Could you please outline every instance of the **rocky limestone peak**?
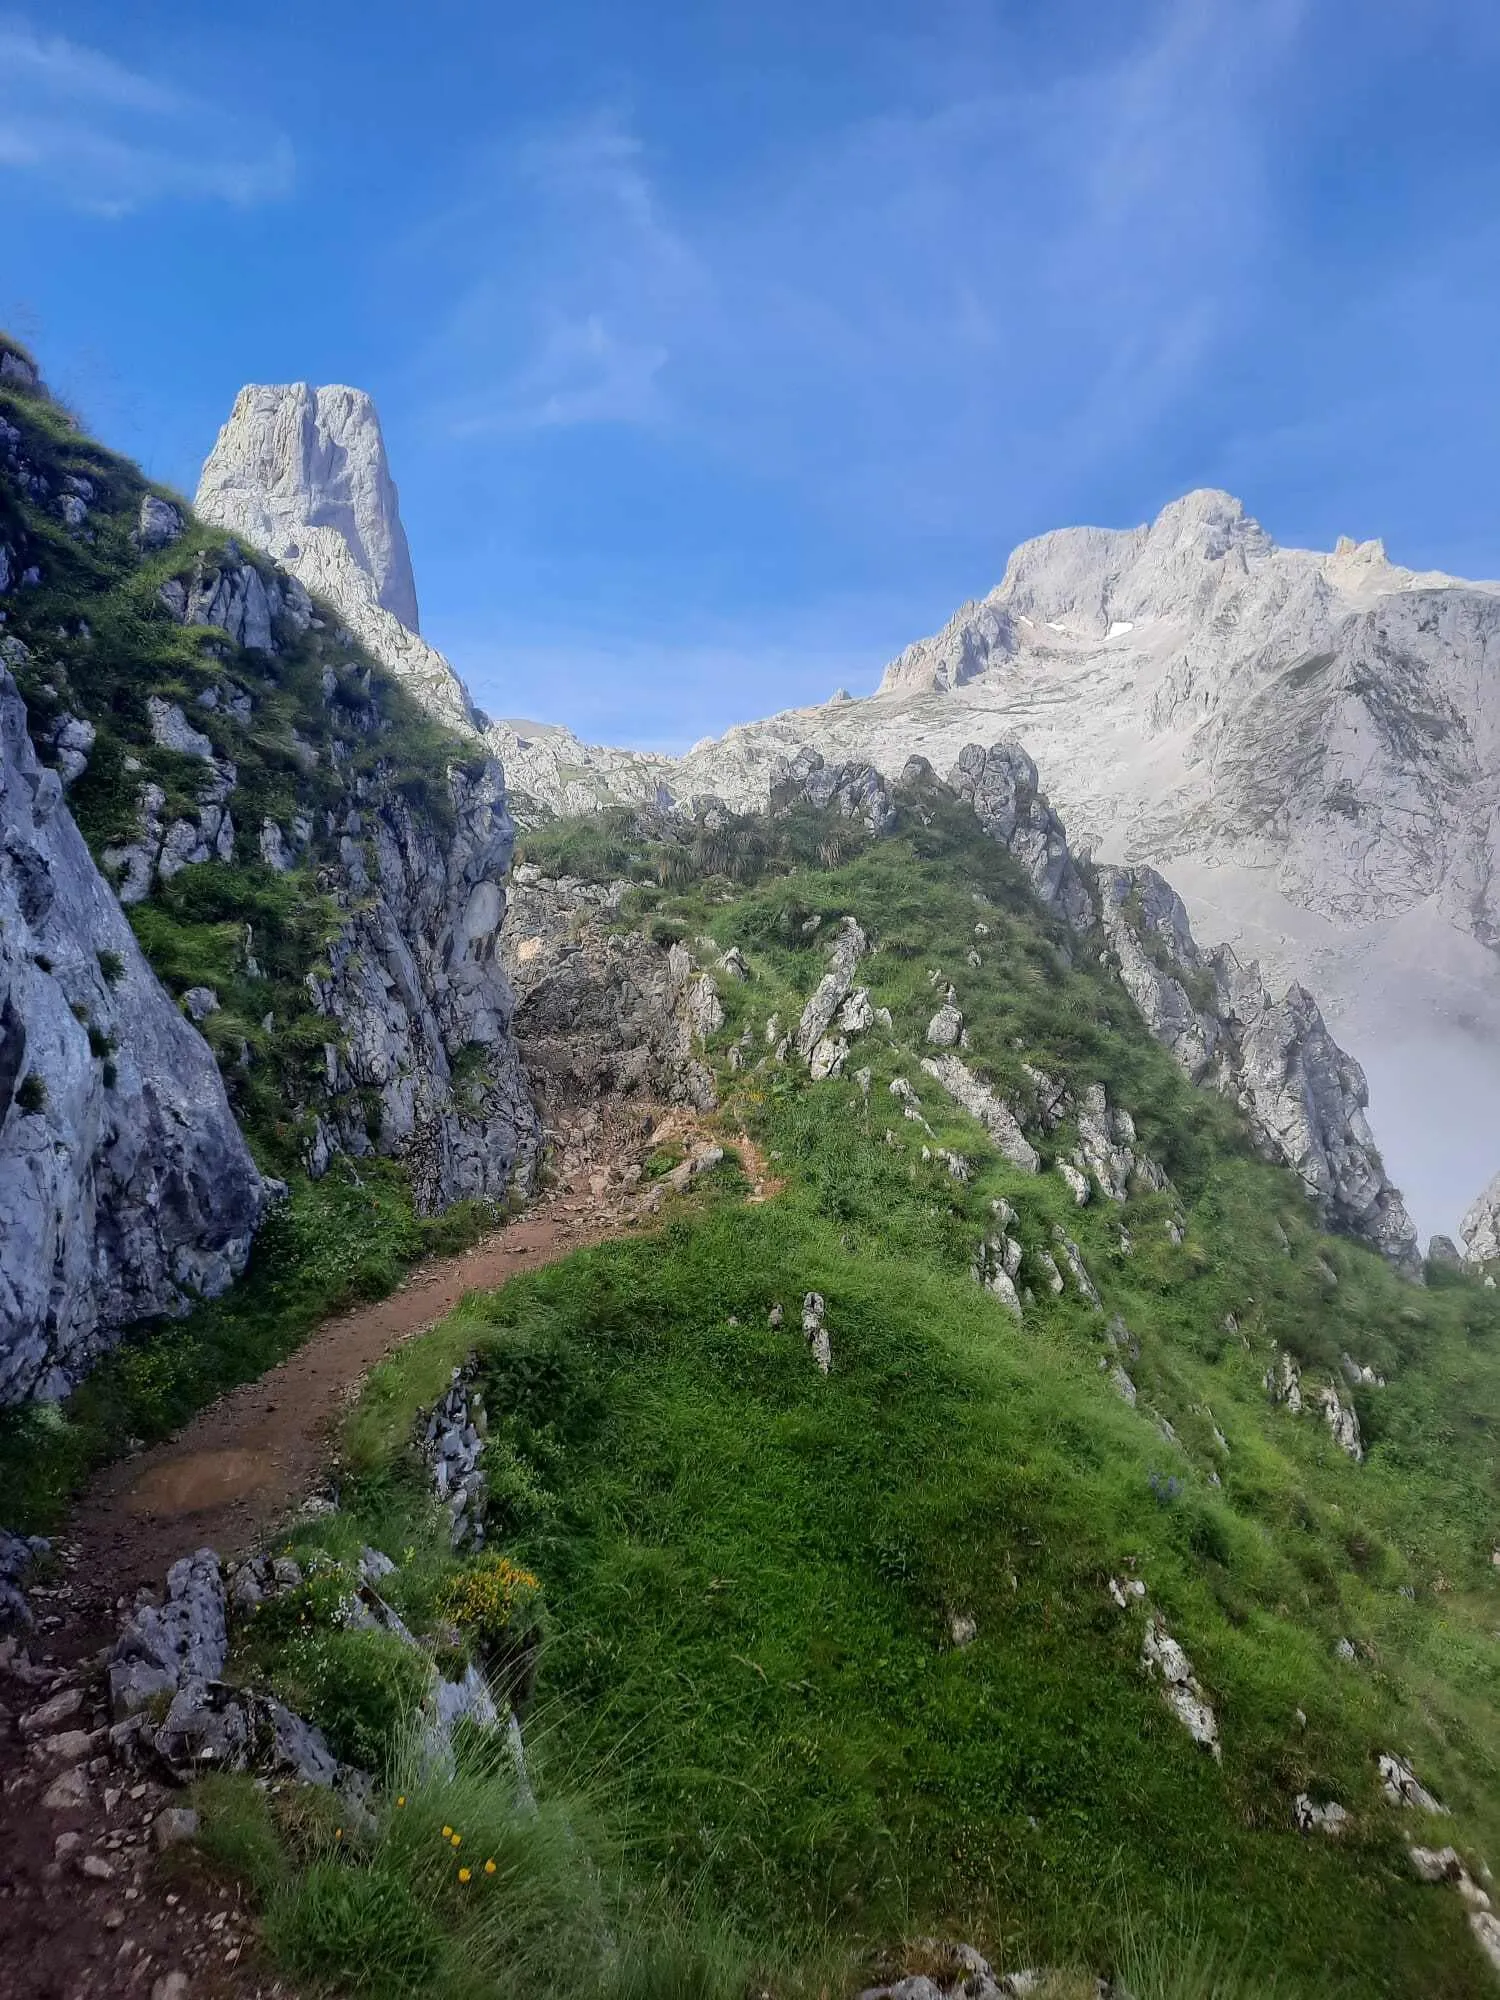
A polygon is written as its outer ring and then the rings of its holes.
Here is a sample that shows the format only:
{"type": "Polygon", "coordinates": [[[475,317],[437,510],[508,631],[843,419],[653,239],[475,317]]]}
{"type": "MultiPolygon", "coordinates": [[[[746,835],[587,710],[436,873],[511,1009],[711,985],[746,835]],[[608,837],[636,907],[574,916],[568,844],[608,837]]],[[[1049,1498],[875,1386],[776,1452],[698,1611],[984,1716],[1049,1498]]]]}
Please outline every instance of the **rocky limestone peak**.
{"type": "Polygon", "coordinates": [[[295,560],[300,539],[309,528],[331,528],[341,537],[357,565],[372,580],[376,601],[414,634],[419,628],[415,581],[376,407],[366,392],[345,385],[244,385],[203,469],[197,499],[198,512],[281,559],[295,560]]]}
{"type": "Polygon", "coordinates": [[[308,588],[332,604],[351,631],[437,721],[458,731],[478,730],[482,723],[466,689],[446,658],[420,638],[411,562],[375,405],[366,392],[340,385],[295,385],[245,385],[204,466],[195,502],[199,515],[275,558],[308,588]]]}

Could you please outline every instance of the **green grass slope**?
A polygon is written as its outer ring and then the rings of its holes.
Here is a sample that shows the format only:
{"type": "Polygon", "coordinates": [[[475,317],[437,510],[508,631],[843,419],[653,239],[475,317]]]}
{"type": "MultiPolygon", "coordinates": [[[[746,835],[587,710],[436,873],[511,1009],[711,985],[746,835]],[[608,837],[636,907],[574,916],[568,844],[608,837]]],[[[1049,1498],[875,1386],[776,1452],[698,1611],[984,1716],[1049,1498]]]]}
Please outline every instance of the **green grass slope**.
{"type": "MultiPolygon", "coordinates": [[[[549,1611],[533,1729],[542,1777],[606,1801],[628,1876],[741,1941],[770,1992],[847,1990],[825,1968],[900,1963],[900,1942],[931,1932],[978,1942],[996,1962],[1108,1972],[1153,1955],[1134,1991],[1478,1996],[1495,1989],[1457,1894],[1415,1881],[1406,1844],[1455,1842],[1475,1870],[1500,1846],[1500,1586],[1494,1431],[1500,1411],[1500,1305],[1472,1278],[1408,1285],[1371,1253],[1320,1234],[1293,1177],[1255,1160],[1235,1111],[1184,1082],[1109,975],[1071,955],[1001,854],[957,808],[892,840],[863,844],[809,816],[778,833],[761,826],[750,887],[722,875],[636,895],[636,921],[743,949],[753,978],[723,985],[721,1056],[751,1028],[749,1063],[721,1071],[726,1119],[768,1150],[785,1191],[752,1206],[731,1163],[654,1236],[602,1246],[467,1305],[374,1375],[351,1427],[343,1548],[367,1536],[403,1560],[393,1593],[418,1630],[434,1630],[448,1561],[410,1447],[412,1417],[474,1353],[491,1418],[492,1538],[541,1580],[549,1611]],[[1028,1059],[1081,1088],[1102,1079],[1172,1179],[1170,1191],[1079,1208],[1049,1164],[1075,1143],[1068,1123],[1044,1140],[1042,1174],[1017,1173],[917,1068],[937,968],[959,988],[974,1067],[1004,1086],[1028,1059]],[[855,1044],[873,1087],[757,1064],[770,1015],[792,1022],[824,967],[818,943],[848,913],[875,942],[860,974],[895,1025],[855,1044]],[[973,1251],[1004,1197],[1029,1256],[1061,1224],[1082,1250],[1105,1308],[1039,1291],[1019,1324],[971,1276],[973,1251]],[[1363,1464],[1338,1451],[1320,1417],[1272,1407],[1262,1384],[1275,1343],[1325,1380],[1346,1349],[1387,1379],[1353,1393],[1369,1449],[1363,1464]],[[1145,1613],[1115,1606],[1109,1578],[1142,1580],[1218,1713],[1222,1762],[1193,1744],[1140,1664],[1145,1613]],[[1375,1759],[1402,1753],[1450,1812],[1428,1820],[1384,1799],[1375,1759]],[[1118,1313],[1139,1346],[1134,1409],[1110,1388],[1105,1325],[1118,1313]],[[834,1368],[821,1377],[796,1326],[804,1291],[825,1294],[834,1368]],[[1350,1813],[1339,1840],[1294,1829],[1301,1792],[1350,1813]],[[897,1074],[919,1089],[934,1143],[888,1094],[897,1074]],[[923,1147],[960,1152],[973,1178],[957,1182],[923,1147]],[[787,868],[785,854],[823,846],[837,865],[787,868]],[[972,1644],[953,1643],[953,1616],[974,1620],[972,1644]]],[[[535,837],[551,864],[680,878],[678,862],[600,821],[535,837]]],[[[388,1819],[351,1867],[409,1889],[450,1944],[467,1922],[415,1880],[388,1819]]],[[[490,1984],[434,1973],[432,1992],[552,1991],[499,1952],[490,1984]]],[[[296,1869],[277,1891],[284,1918],[313,1887],[296,1869]]]]}

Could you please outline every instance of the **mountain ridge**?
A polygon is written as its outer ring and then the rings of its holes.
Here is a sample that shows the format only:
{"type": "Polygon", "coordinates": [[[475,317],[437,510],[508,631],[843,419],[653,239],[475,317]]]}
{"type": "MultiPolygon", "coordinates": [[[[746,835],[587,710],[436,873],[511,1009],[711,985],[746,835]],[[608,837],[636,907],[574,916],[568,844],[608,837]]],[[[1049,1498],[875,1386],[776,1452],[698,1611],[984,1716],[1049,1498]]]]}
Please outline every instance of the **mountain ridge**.
{"type": "Polygon", "coordinates": [[[1392,565],[1380,542],[1343,539],[1329,552],[1280,548],[1234,495],[1199,488],[1133,529],[1067,528],[1030,539],[1010,555],[1001,582],[888,664],[877,690],[737,725],[673,758],[587,743],[562,725],[490,720],[475,709],[456,673],[430,651],[403,669],[400,632],[366,635],[436,714],[480,732],[507,769],[518,818],[716,797],[737,812],[763,808],[789,759],[805,748],[896,777],[913,753],[947,770],[967,743],[1013,738],[1026,745],[1077,849],[1120,866],[1167,867],[1201,934],[1222,937],[1277,985],[1304,984],[1366,1070],[1387,1152],[1428,1229],[1451,1228],[1495,1167],[1488,1133],[1500,1119],[1500,763],[1500,586],[1392,565]],[[1442,1097],[1460,1101],[1459,1116],[1438,1130],[1426,1107],[1442,1097]]]}

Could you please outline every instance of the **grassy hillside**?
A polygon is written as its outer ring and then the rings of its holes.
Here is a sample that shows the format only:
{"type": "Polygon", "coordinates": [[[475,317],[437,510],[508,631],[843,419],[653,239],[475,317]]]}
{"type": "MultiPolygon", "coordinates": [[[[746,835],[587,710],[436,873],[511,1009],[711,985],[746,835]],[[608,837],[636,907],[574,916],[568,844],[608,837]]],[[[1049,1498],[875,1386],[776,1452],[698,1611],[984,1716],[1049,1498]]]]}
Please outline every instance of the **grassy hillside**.
{"type": "MultiPolygon", "coordinates": [[[[1495,1443],[1500,1406],[1500,1304],[1466,1276],[1409,1286],[1371,1253],[1319,1234],[1293,1177],[1256,1161],[1231,1107],[1190,1087],[1147,1036],[1118,985],[1055,929],[963,808],[933,807],[928,824],[874,845],[812,815],[731,830],[708,878],[625,820],[553,826],[532,838],[533,859],[638,876],[634,921],[745,952],[753,978],[721,981],[723,1124],[768,1151],[785,1191],[753,1207],[731,1160],[652,1237],[604,1246],[478,1299],[377,1373],[351,1423],[345,1517],[298,1535],[343,1556],[370,1538],[402,1562],[392,1595],[417,1630],[442,1632],[448,1558],[409,1444],[413,1417],[473,1353],[491,1420],[492,1540],[542,1583],[547,1635],[531,1728],[544,1802],[566,1817],[585,1796],[616,1924],[636,1925],[642,1884],[718,1941],[653,1992],[844,1992],[926,1933],[974,1940],[997,1962],[1127,1972],[1135,1994],[1479,1995],[1495,1989],[1456,1892],[1414,1880],[1406,1843],[1457,1844],[1473,1868],[1500,1849],[1500,1588],[1495,1443]],[[1075,1143],[1070,1122],[1038,1138],[1044,1171],[1018,1173],[917,1067],[938,970],[958,988],[973,1067],[1018,1095],[1025,1059],[1081,1090],[1100,1079],[1172,1179],[1167,1190],[1079,1208],[1051,1164],[1075,1143]],[[894,1023],[859,1040],[842,1079],[761,1061],[769,1016],[793,1023],[826,963],[819,945],[850,914],[876,945],[860,974],[894,1023]],[[1141,1666],[1145,1611],[1115,1605],[1109,1579],[1142,1581],[1217,1712],[1223,1760],[1195,1746],[1141,1666]],[[1346,1351],[1386,1379],[1352,1391],[1369,1452],[1355,1464],[1317,1415],[1272,1406],[1262,1382],[1276,1345],[1326,1381],[1346,1351]],[[970,1263],[1000,1198],[1014,1205],[1033,1296],[1020,1323],[975,1282],[970,1263]],[[1104,1309],[1034,1282],[1058,1224],[1081,1250],[1104,1309]],[[1384,1799],[1375,1758],[1397,1751],[1451,1812],[1429,1819],[1384,1799]],[[821,1377],[797,1328],[803,1292],[825,1295],[834,1367],[821,1377]],[[1298,1794],[1348,1809],[1340,1839],[1294,1829],[1298,1794]],[[930,1139],[887,1090],[897,1075],[919,1090],[930,1139]],[[1123,1356],[1139,1395],[1128,1408],[1107,1372],[1123,1356]],[[972,1178],[954,1180],[938,1150],[963,1156],[972,1178]],[[745,1065],[725,1060],[749,1027],[745,1065]]],[[[589,1952],[543,1975],[504,1898],[460,1897],[391,1804],[367,1842],[337,1854],[340,1926],[327,1913],[329,1855],[267,1839],[258,1870],[288,1962],[380,1992],[373,1929],[346,1912],[398,1899],[425,1940],[425,1992],[616,1991],[589,1952]]],[[[422,1826],[474,1820],[495,1841],[498,1779],[472,1775],[411,1796],[422,1826]]]]}

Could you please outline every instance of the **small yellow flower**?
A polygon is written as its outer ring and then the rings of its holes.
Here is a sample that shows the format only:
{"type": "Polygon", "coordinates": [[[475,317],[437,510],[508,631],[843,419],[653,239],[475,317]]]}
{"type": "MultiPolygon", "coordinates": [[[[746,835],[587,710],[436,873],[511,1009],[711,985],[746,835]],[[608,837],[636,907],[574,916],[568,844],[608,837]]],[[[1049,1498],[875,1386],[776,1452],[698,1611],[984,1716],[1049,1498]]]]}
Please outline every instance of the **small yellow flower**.
{"type": "Polygon", "coordinates": [[[397,1808],[404,1808],[406,1804],[406,1799],[405,1795],[398,1795],[396,1802],[397,1808]]]}
{"type": "Polygon", "coordinates": [[[442,1836],[445,1840],[451,1839],[453,1832],[451,1825],[444,1825],[442,1829],[442,1836]]]}
{"type": "Polygon", "coordinates": [[[451,1844],[456,1849],[460,1846],[462,1836],[458,1833],[454,1833],[451,1837],[451,1844]]]}
{"type": "Polygon", "coordinates": [[[471,1870],[467,1867],[461,1867],[458,1871],[458,1880],[462,1883],[466,1883],[470,1881],[471,1877],[471,1870]]]}
{"type": "Polygon", "coordinates": [[[488,1859],[485,1863],[484,1868],[484,1872],[488,1875],[493,1875],[496,1871],[496,1862],[492,1859],[488,1859]]]}
{"type": "Polygon", "coordinates": [[[342,1838],[343,1829],[340,1827],[335,1829],[334,1837],[336,1841],[341,1840],[342,1838]]]}

